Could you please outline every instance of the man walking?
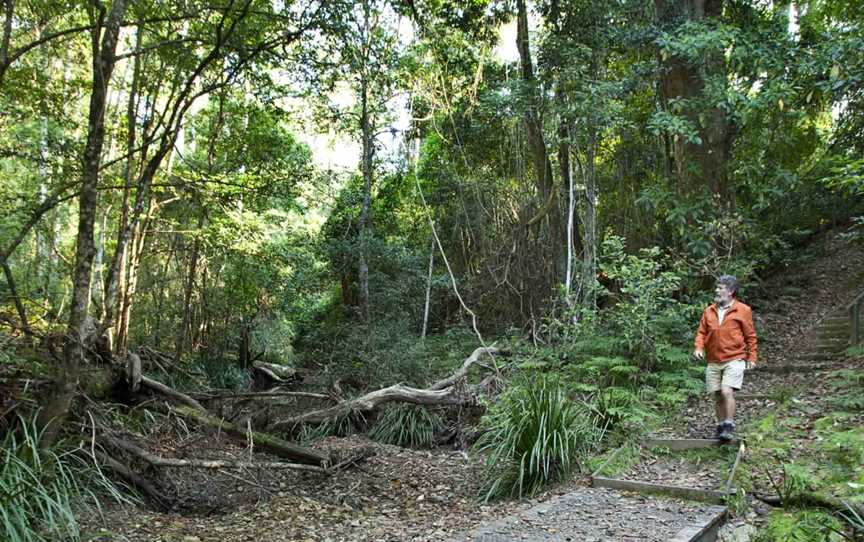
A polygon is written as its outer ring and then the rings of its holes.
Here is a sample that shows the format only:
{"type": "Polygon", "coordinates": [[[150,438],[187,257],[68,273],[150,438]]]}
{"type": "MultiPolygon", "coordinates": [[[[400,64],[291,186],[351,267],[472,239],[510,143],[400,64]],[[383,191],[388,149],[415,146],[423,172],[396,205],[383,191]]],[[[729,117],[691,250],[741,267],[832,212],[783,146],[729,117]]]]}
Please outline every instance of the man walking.
{"type": "Polygon", "coordinates": [[[753,368],[757,360],[757,338],[750,307],[736,299],[738,288],[738,280],[732,275],[722,275],[717,282],[714,303],[705,309],[701,318],[695,339],[694,357],[698,359],[707,359],[706,378],[707,391],[715,395],[715,409],[717,420],[716,437],[723,441],[731,441],[734,430],[735,400],[734,392],[742,389],[744,370],[753,368]]]}

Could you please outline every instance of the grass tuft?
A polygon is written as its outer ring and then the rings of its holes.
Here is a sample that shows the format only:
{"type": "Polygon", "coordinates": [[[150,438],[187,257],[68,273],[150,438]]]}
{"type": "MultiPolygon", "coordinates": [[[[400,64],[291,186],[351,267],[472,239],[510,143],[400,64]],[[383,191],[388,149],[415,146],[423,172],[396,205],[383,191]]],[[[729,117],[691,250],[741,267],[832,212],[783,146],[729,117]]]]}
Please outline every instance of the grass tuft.
{"type": "Polygon", "coordinates": [[[41,448],[39,444],[41,435],[34,421],[21,420],[19,431],[10,431],[2,441],[0,475],[0,540],[8,542],[37,542],[63,540],[74,541],[81,537],[74,512],[76,506],[88,501],[98,506],[97,494],[101,494],[120,502],[129,502],[103,474],[89,453],[80,448],[64,449],[62,442],[50,449],[41,448]]]}
{"type": "Polygon", "coordinates": [[[429,447],[435,443],[435,435],[443,429],[443,422],[439,416],[422,407],[411,405],[395,405],[386,409],[369,435],[375,440],[387,444],[391,444],[403,447],[418,448],[429,447]]]}
{"type": "Polygon", "coordinates": [[[523,379],[506,391],[481,422],[486,431],[475,446],[475,450],[487,453],[487,482],[483,497],[485,501],[496,498],[532,496],[547,484],[564,478],[595,446],[602,435],[595,417],[587,407],[571,400],[557,377],[543,375],[534,379],[523,379]]]}

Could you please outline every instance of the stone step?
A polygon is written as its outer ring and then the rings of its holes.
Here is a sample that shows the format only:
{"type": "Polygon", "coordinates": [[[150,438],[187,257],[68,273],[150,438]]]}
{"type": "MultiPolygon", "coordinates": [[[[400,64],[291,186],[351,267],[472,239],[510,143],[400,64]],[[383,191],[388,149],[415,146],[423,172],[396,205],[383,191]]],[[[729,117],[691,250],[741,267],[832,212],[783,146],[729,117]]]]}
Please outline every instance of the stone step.
{"type": "Polygon", "coordinates": [[[805,354],[811,354],[814,356],[821,356],[829,358],[839,358],[845,356],[846,349],[845,347],[841,349],[833,349],[813,350],[805,352],[805,354]]]}
{"type": "Polygon", "coordinates": [[[817,335],[816,338],[818,342],[823,343],[832,343],[839,342],[845,344],[849,344],[849,335],[817,335]]]}
{"type": "Polygon", "coordinates": [[[683,501],[662,496],[632,494],[601,487],[579,488],[566,494],[553,497],[528,509],[522,509],[507,517],[482,524],[452,538],[446,538],[447,542],[511,542],[515,540],[527,542],[547,542],[617,540],[665,540],[673,542],[706,542],[716,540],[719,528],[725,523],[728,513],[726,506],[683,501]]]}

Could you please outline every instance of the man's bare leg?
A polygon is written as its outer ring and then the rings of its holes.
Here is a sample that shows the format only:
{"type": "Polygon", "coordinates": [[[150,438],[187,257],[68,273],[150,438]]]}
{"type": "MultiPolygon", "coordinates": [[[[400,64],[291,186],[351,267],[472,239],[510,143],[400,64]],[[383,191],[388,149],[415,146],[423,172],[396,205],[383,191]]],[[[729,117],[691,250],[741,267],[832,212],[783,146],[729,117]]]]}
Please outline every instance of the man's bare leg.
{"type": "Polygon", "coordinates": [[[720,392],[723,418],[719,421],[734,421],[736,406],[734,394],[734,390],[732,388],[723,386],[720,392]]]}
{"type": "Polygon", "coordinates": [[[715,412],[718,425],[723,422],[726,418],[726,412],[723,395],[721,391],[714,392],[715,398],[715,412]]]}

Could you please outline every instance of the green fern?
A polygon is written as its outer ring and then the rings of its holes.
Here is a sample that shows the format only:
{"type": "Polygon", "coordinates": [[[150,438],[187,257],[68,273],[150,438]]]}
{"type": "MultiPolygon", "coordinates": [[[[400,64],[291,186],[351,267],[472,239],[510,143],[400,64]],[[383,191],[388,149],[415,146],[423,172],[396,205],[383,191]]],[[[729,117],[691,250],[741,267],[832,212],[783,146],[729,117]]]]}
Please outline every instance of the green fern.
{"type": "Polygon", "coordinates": [[[645,425],[645,422],[654,417],[655,415],[637,394],[630,389],[619,387],[610,387],[600,391],[594,396],[593,407],[599,418],[600,423],[609,428],[624,428],[633,429],[645,425]]]}

